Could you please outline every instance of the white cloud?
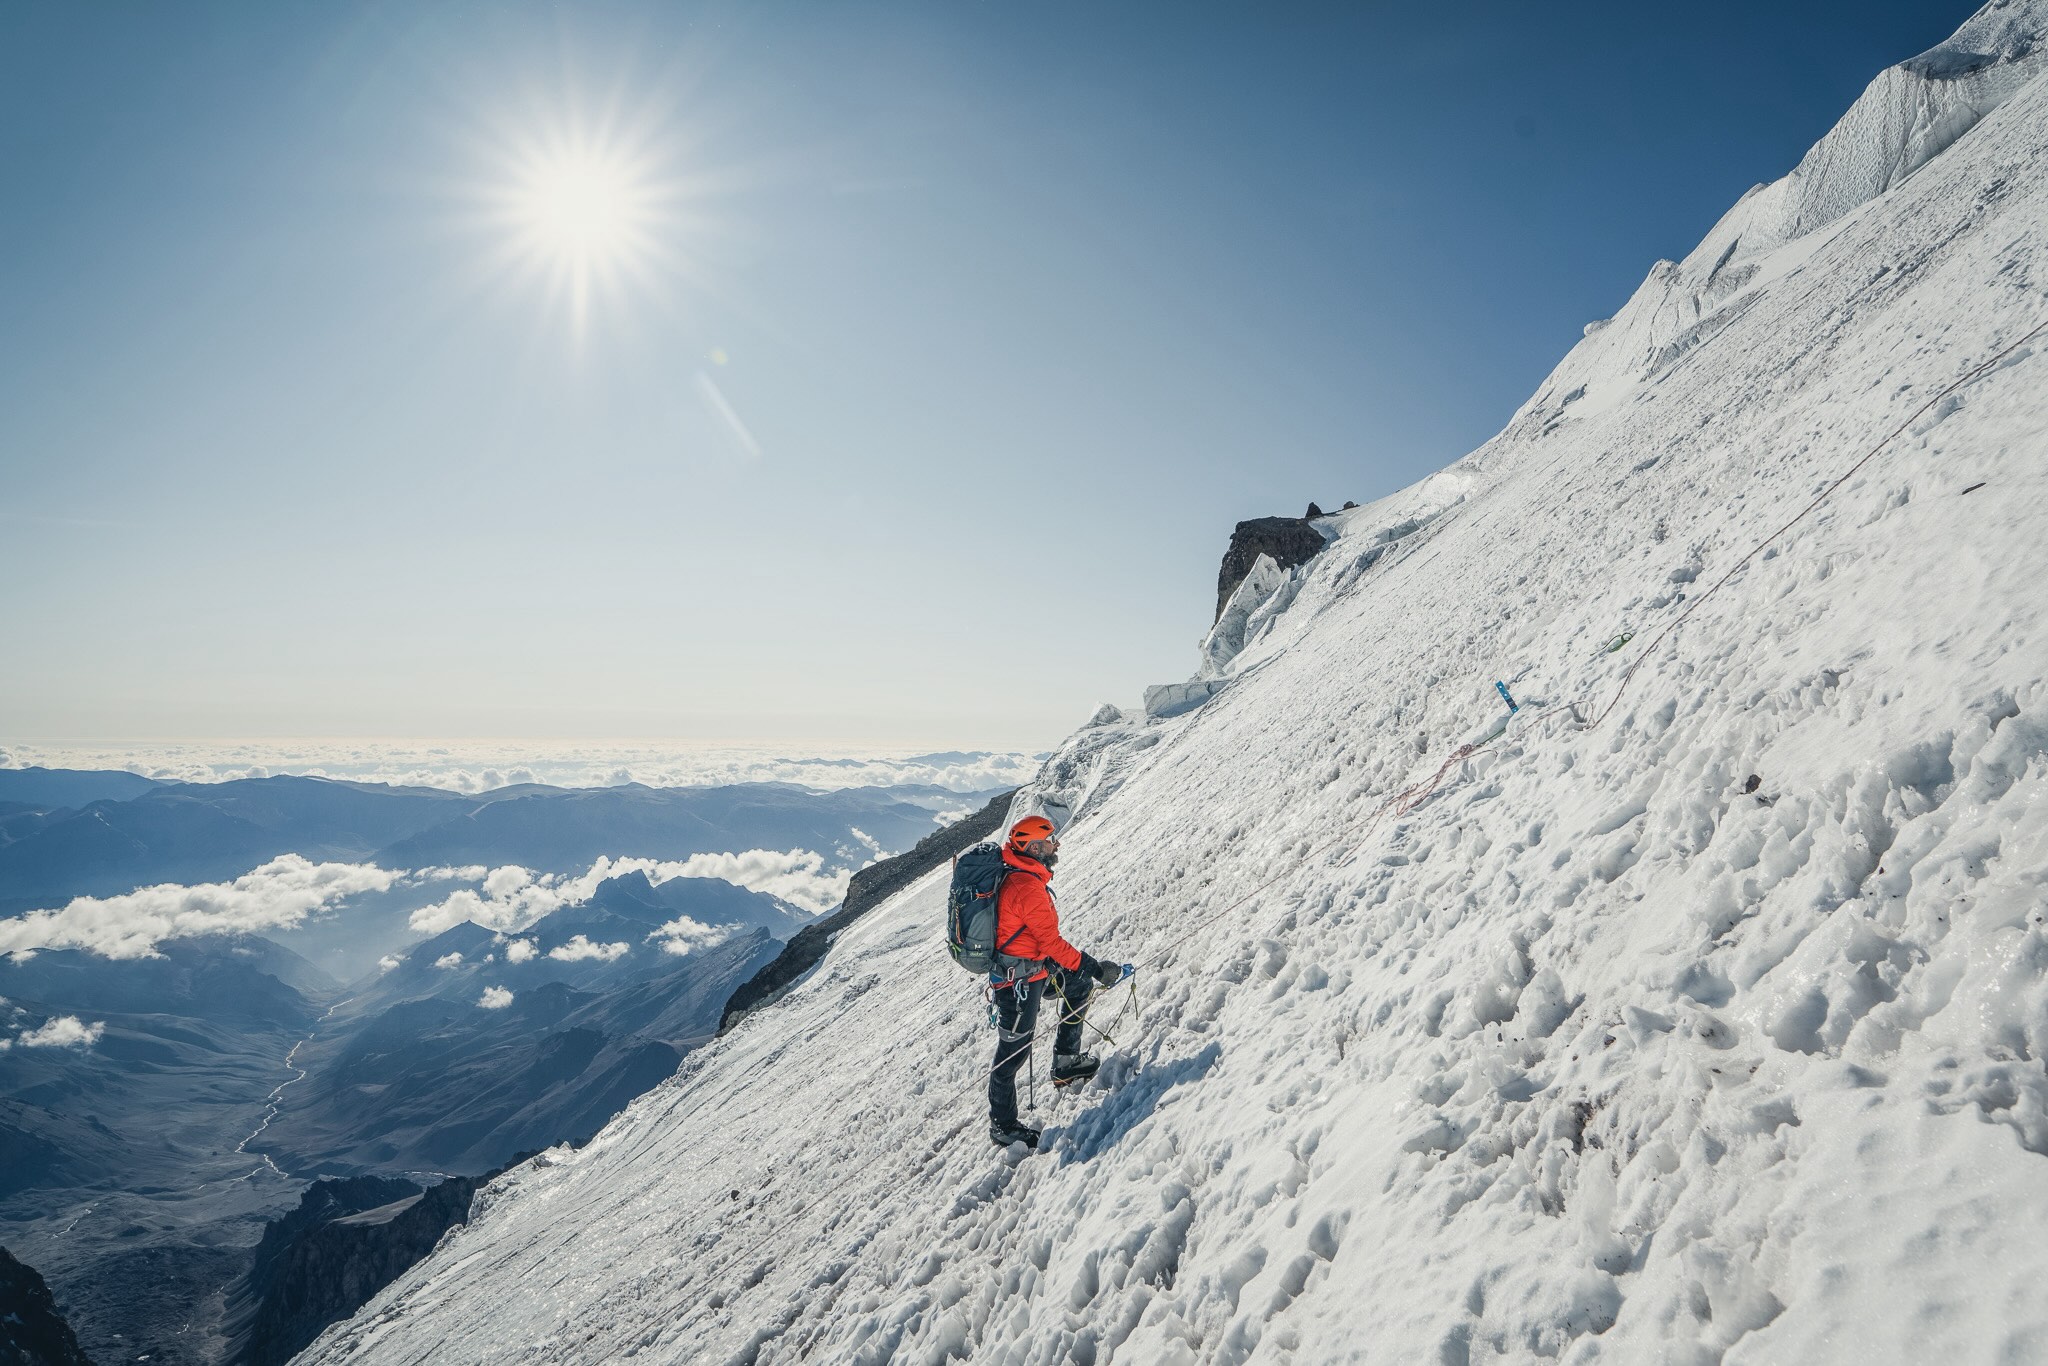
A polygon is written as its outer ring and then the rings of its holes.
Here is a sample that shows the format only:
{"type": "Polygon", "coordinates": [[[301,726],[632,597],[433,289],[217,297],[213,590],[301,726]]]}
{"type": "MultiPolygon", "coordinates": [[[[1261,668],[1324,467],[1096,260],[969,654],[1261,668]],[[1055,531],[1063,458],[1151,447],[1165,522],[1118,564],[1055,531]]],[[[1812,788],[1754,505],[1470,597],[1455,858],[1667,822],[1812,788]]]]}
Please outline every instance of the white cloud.
{"type": "MultiPolygon", "coordinates": [[[[715,877],[766,893],[818,915],[842,903],[853,870],[825,872],[823,855],[809,850],[774,851],[758,849],[739,853],[700,854],[683,861],[646,865],[651,878],[658,883],[677,877],[715,877]]],[[[625,860],[617,868],[627,872],[627,864],[640,864],[646,861],[625,860]]]]}
{"type": "Polygon", "coordinates": [[[650,940],[659,940],[663,952],[683,957],[696,949],[711,947],[732,937],[738,931],[736,926],[709,926],[688,916],[682,916],[663,925],[649,936],[650,940]]]}
{"type": "Polygon", "coordinates": [[[479,999],[478,1005],[486,1009],[501,1009],[511,1004],[515,994],[503,987],[493,986],[485,989],[479,999]]]}
{"type": "Polygon", "coordinates": [[[379,959],[378,964],[380,972],[388,972],[402,965],[403,959],[392,955],[387,955],[379,959]]]}
{"type": "Polygon", "coordinates": [[[466,865],[462,866],[439,866],[415,870],[408,874],[405,880],[408,885],[416,885],[434,881],[478,881],[484,878],[489,870],[485,865],[466,865]]]}
{"type": "Polygon", "coordinates": [[[507,963],[518,964],[527,962],[538,956],[538,948],[532,940],[524,939],[516,939],[509,942],[505,951],[507,963]]]}
{"type": "Polygon", "coordinates": [[[452,951],[435,960],[433,966],[438,969],[446,970],[455,968],[463,962],[463,954],[458,951],[452,951]]]}
{"type": "Polygon", "coordinates": [[[24,1048],[51,1047],[75,1047],[89,1049],[99,1041],[105,1030],[104,1022],[86,1023],[76,1016],[51,1017],[41,1026],[10,1039],[0,1039],[0,1052],[18,1045],[24,1048]]]}
{"type": "Polygon", "coordinates": [[[484,894],[499,901],[515,895],[532,882],[532,874],[524,868],[516,865],[506,865],[481,875],[484,894]]]}
{"type": "MultiPolygon", "coordinates": [[[[504,934],[516,934],[558,908],[585,903],[605,880],[638,871],[659,885],[679,877],[716,877],[772,896],[816,914],[841,903],[852,871],[826,871],[825,856],[813,850],[758,850],[700,854],[682,861],[600,857],[582,874],[538,874],[518,865],[386,870],[370,864],[315,863],[298,854],[286,854],[230,882],[191,885],[159,884],[114,897],[76,897],[60,910],[40,910],[0,922],[0,954],[26,958],[41,950],[80,949],[120,960],[155,956],[162,941],[200,935],[289,929],[356,896],[439,880],[476,882],[410,914],[409,926],[422,935],[438,934],[467,920],[504,934]]],[[[536,949],[507,949],[510,962],[529,962],[536,949]]]]}
{"type": "Polygon", "coordinates": [[[400,876],[368,864],[316,863],[288,853],[231,882],[192,885],[160,884],[110,898],[77,897],[60,910],[41,910],[0,922],[0,953],[24,956],[43,949],[80,949],[118,960],[152,957],[163,940],[222,933],[252,933],[295,926],[308,917],[356,894],[387,891],[400,876]]]}
{"type": "Polygon", "coordinates": [[[582,934],[577,934],[568,942],[548,952],[548,958],[568,962],[589,960],[614,961],[630,952],[630,945],[624,942],[616,942],[605,944],[594,943],[582,934]]]}
{"type": "Polygon", "coordinates": [[[581,878],[570,880],[561,875],[545,875],[537,879],[529,870],[513,864],[487,870],[478,869],[473,879],[482,882],[482,891],[463,888],[442,901],[413,911],[408,922],[411,929],[424,934],[437,934],[466,921],[501,932],[521,930],[563,905],[581,903],[595,890],[596,882],[584,889],[581,878]]]}
{"type": "Polygon", "coordinates": [[[760,849],[736,853],[708,853],[677,861],[601,856],[582,874],[537,874],[513,864],[491,870],[481,878],[483,890],[459,889],[440,902],[415,910],[408,920],[412,930],[435,935],[466,921],[504,933],[518,933],[559,908],[587,902],[605,880],[639,870],[657,885],[681,876],[718,878],[774,896],[815,914],[827,911],[843,901],[852,870],[827,872],[823,854],[806,850],[777,851],[760,849]]]}
{"type": "Polygon", "coordinates": [[[467,921],[489,928],[501,928],[501,917],[474,891],[465,889],[456,891],[443,901],[412,911],[407,923],[414,932],[429,936],[443,932],[467,921]]]}

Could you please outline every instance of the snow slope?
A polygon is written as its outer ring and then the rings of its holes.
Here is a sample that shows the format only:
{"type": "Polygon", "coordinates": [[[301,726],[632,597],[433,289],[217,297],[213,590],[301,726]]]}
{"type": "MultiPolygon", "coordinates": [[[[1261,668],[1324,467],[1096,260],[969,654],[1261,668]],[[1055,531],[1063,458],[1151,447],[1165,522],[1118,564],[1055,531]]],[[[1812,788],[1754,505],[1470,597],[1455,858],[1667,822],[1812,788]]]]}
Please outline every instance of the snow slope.
{"type": "MultiPolygon", "coordinates": [[[[581,1151],[551,1152],[483,1193],[477,1219],[305,1355],[304,1361],[1101,1362],[2048,1362],[2048,663],[2048,332],[2007,351],[2048,318],[2048,83],[2023,66],[1973,78],[1975,127],[1915,142],[1861,104],[1794,177],[1872,165],[1862,200],[1792,187],[1831,218],[1773,208],[1780,232],[1720,321],[1674,353],[1588,338],[1508,429],[1451,471],[1331,523],[1338,538],[1290,582],[1203,706],[1167,719],[1105,709],[1047,764],[1041,797],[1070,822],[1058,885],[1077,942],[1142,964],[1132,1019],[1118,994],[1096,1010],[1120,1041],[1093,1088],[1039,1103],[1047,1151],[1031,1158],[987,1146],[981,1084],[992,1040],[975,987],[941,952],[938,875],[869,913],[800,988],[688,1062],[581,1151]],[[1510,680],[1524,707],[1489,745],[1458,757],[1501,723],[1494,680],[1510,680]],[[1745,558],[1875,447],[1878,452],[1789,532],[1745,558]]],[[[1923,65],[1995,28],[2009,67],[2040,46],[2048,5],[1994,5],[1923,65]]]]}

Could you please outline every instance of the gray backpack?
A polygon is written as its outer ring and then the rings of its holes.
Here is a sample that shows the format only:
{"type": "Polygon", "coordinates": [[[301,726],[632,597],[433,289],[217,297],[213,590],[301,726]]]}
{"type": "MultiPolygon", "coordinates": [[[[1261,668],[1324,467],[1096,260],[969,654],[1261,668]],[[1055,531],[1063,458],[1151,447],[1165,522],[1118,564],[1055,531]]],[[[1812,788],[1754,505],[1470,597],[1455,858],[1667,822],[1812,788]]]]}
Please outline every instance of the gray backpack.
{"type": "Polygon", "coordinates": [[[993,971],[998,956],[1024,931],[1021,925],[1002,946],[995,945],[998,895],[1005,878],[1013,871],[1002,859],[1002,846],[993,842],[982,842],[955,857],[947,904],[947,945],[955,961],[969,972],[985,975],[993,971]]]}

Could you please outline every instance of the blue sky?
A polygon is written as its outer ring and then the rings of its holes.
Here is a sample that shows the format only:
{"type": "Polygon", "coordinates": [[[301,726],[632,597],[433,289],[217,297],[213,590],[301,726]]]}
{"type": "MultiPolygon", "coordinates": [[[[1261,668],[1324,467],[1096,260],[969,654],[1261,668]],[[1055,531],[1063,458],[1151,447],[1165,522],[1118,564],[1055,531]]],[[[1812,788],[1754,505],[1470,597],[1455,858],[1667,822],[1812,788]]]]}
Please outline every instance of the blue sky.
{"type": "Polygon", "coordinates": [[[649,737],[931,746],[1049,746],[1095,706],[1190,672],[1233,521],[1383,495],[1456,458],[1494,432],[1592,320],[1616,309],[1656,258],[1681,256],[1749,185],[1783,174],[1879,70],[1944,38],[1971,4],[1528,5],[392,4],[14,5],[0,23],[0,520],[0,739],[309,736],[649,737]],[[547,249],[512,259],[535,229],[518,187],[560,148],[599,149],[638,199],[637,249],[591,247],[608,282],[574,308],[547,249]]]}

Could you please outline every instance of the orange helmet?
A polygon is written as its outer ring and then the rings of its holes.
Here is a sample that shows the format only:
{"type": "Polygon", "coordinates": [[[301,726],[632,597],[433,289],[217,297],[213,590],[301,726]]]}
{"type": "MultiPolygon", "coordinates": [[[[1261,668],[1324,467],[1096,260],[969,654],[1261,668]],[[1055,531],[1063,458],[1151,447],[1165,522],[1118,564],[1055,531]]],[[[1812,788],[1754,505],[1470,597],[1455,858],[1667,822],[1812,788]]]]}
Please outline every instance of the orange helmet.
{"type": "Polygon", "coordinates": [[[1009,836],[1010,847],[1020,852],[1033,841],[1054,839],[1056,835],[1056,827],[1043,816],[1027,816],[1012,826],[1009,836]]]}

